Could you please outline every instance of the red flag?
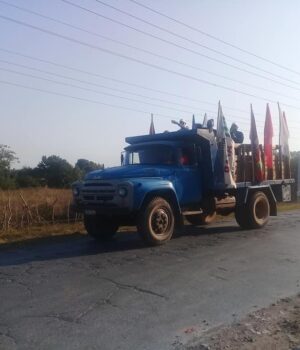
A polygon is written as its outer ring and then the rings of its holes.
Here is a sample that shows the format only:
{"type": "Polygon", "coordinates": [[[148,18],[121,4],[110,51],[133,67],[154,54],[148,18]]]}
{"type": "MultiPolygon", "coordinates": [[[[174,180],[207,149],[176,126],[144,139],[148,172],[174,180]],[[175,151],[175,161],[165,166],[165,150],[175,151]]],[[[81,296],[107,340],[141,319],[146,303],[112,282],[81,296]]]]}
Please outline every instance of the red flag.
{"type": "Polygon", "coordinates": [[[150,135],[154,135],[155,133],[155,131],[153,119],[153,114],[151,114],[151,121],[149,133],[150,135]]]}
{"type": "Polygon", "coordinates": [[[255,182],[259,182],[263,181],[264,176],[263,175],[261,153],[259,142],[256,125],[255,119],[252,107],[252,104],[251,107],[251,122],[250,137],[252,149],[253,167],[253,173],[255,182]]]}
{"type": "Polygon", "coordinates": [[[264,149],[265,159],[266,173],[266,177],[268,177],[268,173],[270,173],[271,178],[272,177],[273,163],[272,144],[273,132],[273,126],[270,111],[268,103],[266,109],[266,114],[264,130],[264,149]]]}

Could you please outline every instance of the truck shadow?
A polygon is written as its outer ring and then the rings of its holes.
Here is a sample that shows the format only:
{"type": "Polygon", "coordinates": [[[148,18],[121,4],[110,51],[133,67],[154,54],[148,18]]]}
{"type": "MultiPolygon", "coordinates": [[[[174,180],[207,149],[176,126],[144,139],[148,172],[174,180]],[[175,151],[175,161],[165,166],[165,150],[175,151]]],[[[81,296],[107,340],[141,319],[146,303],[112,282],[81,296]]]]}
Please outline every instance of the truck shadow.
{"type": "Polygon", "coordinates": [[[220,234],[229,234],[240,230],[237,226],[213,227],[195,227],[187,225],[175,235],[173,239],[164,246],[154,247],[147,246],[140,238],[136,231],[121,232],[117,234],[115,238],[106,242],[98,242],[84,234],[77,233],[59,236],[32,239],[21,242],[3,244],[0,248],[0,266],[20,265],[37,261],[47,261],[59,259],[66,259],[74,257],[97,255],[101,254],[135,250],[147,250],[164,249],[168,249],[172,250],[172,242],[180,243],[179,239],[189,236],[199,237],[199,239],[216,236],[220,234]]]}

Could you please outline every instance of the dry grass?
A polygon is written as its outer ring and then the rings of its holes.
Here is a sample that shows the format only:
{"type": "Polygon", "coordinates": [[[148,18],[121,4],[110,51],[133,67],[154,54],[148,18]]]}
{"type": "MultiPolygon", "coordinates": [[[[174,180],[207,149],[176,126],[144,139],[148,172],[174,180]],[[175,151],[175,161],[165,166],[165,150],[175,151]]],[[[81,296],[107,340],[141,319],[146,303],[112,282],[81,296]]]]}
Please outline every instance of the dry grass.
{"type": "Polygon", "coordinates": [[[34,226],[40,226],[59,223],[69,223],[77,218],[70,212],[71,196],[71,191],[64,189],[33,188],[35,189],[28,189],[8,191],[0,191],[0,229],[2,232],[6,232],[12,229],[22,229],[34,226]]]}
{"type": "Polygon", "coordinates": [[[80,231],[84,232],[80,217],[70,211],[71,198],[71,191],[66,189],[32,188],[34,189],[27,189],[8,191],[0,191],[0,243],[44,236],[73,233],[80,231]]]}
{"type": "Polygon", "coordinates": [[[298,201],[299,202],[283,203],[279,203],[278,205],[278,209],[279,213],[281,211],[298,210],[300,209],[300,202],[298,201]]]}

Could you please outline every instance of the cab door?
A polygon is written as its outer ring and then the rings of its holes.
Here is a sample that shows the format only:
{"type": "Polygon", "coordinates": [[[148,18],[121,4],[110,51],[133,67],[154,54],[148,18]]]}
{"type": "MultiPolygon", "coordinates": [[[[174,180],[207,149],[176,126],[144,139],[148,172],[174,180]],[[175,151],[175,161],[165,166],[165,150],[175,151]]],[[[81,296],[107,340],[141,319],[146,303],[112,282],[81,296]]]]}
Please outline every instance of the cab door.
{"type": "Polygon", "coordinates": [[[184,145],[178,149],[178,166],[175,172],[176,181],[175,182],[175,187],[179,202],[181,206],[196,204],[200,202],[202,198],[202,180],[200,164],[201,151],[200,147],[194,144],[190,144],[188,145],[184,145]]]}

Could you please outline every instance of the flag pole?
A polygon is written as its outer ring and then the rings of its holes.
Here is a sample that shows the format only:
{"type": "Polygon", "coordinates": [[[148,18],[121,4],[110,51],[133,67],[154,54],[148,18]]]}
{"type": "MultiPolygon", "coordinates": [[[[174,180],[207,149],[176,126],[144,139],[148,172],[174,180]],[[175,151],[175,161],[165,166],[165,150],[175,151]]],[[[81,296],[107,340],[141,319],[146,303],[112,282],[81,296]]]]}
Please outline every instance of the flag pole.
{"type": "Polygon", "coordinates": [[[153,115],[151,112],[151,120],[149,132],[150,135],[154,135],[155,133],[155,131],[153,119],[153,115]]]}
{"type": "Polygon", "coordinates": [[[195,115],[193,113],[192,120],[192,129],[196,129],[195,115]]]}

